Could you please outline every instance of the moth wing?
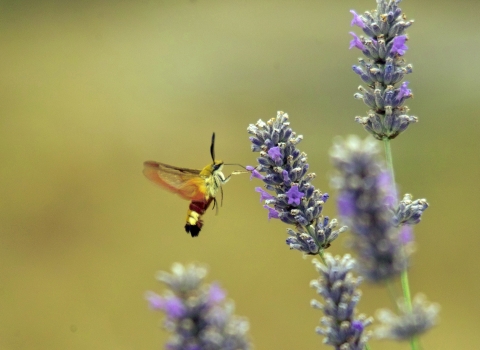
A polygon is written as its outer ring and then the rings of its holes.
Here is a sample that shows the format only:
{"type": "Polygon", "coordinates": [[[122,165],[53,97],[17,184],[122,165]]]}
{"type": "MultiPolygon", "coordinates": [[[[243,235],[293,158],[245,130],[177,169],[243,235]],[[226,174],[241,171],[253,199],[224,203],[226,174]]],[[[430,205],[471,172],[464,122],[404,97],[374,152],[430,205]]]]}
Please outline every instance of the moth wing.
{"type": "Polygon", "coordinates": [[[205,201],[206,188],[205,181],[200,175],[200,170],[193,169],[181,168],[153,161],[144,162],[144,167],[143,174],[151,181],[172,192],[177,194],[186,200],[205,201]]]}

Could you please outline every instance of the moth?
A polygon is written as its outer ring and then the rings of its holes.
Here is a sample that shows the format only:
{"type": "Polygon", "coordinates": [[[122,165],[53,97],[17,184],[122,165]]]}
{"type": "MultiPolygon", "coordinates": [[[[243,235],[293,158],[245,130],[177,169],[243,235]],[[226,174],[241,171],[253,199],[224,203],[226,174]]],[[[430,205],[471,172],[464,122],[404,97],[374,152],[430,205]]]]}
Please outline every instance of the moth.
{"type": "Polygon", "coordinates": [[[190,201],[186,219],[185,231],[193,237],[197,237],[203,226],[202,216],[209,207],[212,202],[218,211],[218,204],[216,198],[219,190],[223,199],[223,190],[222,185],[226,184],[232,175],[242,173],[241,171],[235,171],[226,178],[222,172],[224,162],[220,160],[215,160],[215,153],[214,149],[215,139],[215,133],[213,133],[210,148],[210,152],[213,163],[206,165],[202,170],[183,168],[153,161],[145,161],[143,173],[149,180],[174,193],[178,194],[182,198],[190,201]]]}

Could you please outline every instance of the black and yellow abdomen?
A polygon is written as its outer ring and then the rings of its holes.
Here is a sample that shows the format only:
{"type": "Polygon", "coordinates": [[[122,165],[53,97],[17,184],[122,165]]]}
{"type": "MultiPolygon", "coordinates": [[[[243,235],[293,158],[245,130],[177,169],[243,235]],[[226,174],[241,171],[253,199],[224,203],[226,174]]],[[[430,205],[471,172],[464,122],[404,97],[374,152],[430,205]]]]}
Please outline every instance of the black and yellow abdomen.
{"type": "Polygon", "coordinates": [[[187,213],[186,223],[185,228],[186,232],[191,234],[192,238],[198,236],[202,228],[203,224],[201,217],[205,212],[208,208],[213,199],[214,198],[210,198],[205,201],[192,201],[189,206],[187,213]]]}

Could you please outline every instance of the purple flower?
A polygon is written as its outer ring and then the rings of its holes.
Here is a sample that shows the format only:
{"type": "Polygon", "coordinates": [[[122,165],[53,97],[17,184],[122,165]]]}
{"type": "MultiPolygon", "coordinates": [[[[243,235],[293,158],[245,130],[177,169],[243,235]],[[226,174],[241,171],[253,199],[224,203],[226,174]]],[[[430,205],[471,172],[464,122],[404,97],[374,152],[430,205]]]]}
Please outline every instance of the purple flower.
{"type": "Polygon", "coordinates": [[[337,349],[364,350],[369,337],[368,333],[363,330],[371,324],[373,320],[363,315],[356,316],[356,307],[361,297],[361,293],[358,287],[362,280],[360,277],[355,278],[352,273],[355,266],[355,260],[351,258],[348,254],[342,257],[337,256],[334,258],[331,254],[325,253],[325,265],[314,259],[313,262],[320,278],[313,280],[310,284],[324,300],[323,303],[312,299],[311,306],[322,310],[325,316],[322,320],[322,327],[317,327],[316,332],[321,335],[325,336],[324,343],[332,346],[337,349]]]}
{"type": "Polygon", "coordinates": [[[350,42],[349,50],[350,48],[351,50],[354,46],[362,51],[365,49],[364,45],[360,39],[354,32],[350,32],[349,35],[350,33],[353,37],[353,38],[350,42]]]}
{"type": "Polygon", "coordinates": [[[340,215],[346,217],[353,215],[355,211],[355,204],[353,196],[349,193],[344,192],[346,193],[343,193],[337,197],[337,208],[340,215]]]}
{"type": "Polygon", "coordinates": [[[401,84],[400,88],[396,97],[397,100],[401,100],[402,98],[407,96],[411,96],[412,93],[410,89],[408,89],[408,84],[410,83],[406,81],[401,84]]]}
{"type": "Polygon", "coordinates": [[[353,18],[351,22],[351,26],[357,25],[358,26],[361,28],[364,28],[365,26],[364,22],[363,21],[361,16],[357,14],[354,10],[350,10],[350,14],[351,12],[353,14],[353,18]]]}
{"type": "Polygon", "coordinates": [[[408,225],[405,225],[401,227],[399,234],[400,241],[405,245],[410,243],[413,242],[413,232],[412,227],[408,225]]]}
{"type": "Polygon", "coordinates": [[[331,152],[331,159],[339,174],[331,180],[339,190],[339,205],[343,219],[349,226],[354,238],[352,246],[358,255],[358,263],[360,274],[371,282],[383,282],[397,276],[408,267],[408,253],[403,251],[403,246],[397,230],[393,224],[392,207],[385,205],[391,200],[386,198],[392,193],[392,183],[386,184],[385,169],[383,163],[379,161],[377,143],[372,139],[362,140],[352,135],[345,141],[337,142],[331,152]]]}
{"type": "Polygon", "coordinates": [[[254,168],[250,166],[245,167],[252,172],[251,173],[250,180],[254,179],[252,178],[257,178],[263,180],[264,178],[264,176],[262,175],[254,168]],[[250,170],[249,168],[253,168],[253,169],[250,170]]]}
{"type": "Polygon", "coordinates": [[[377,317],[381,324],[376,330],[375,333],[378,338],[391,339],[403,341],[407,341],[416,336],[420,335],[433,327],[438,321],[438,315],[440,308],[438,304],[428,302],[423,294],[415,295],[411,309],[405,305],[404,300],[400,299],[398,302],[399,315],[387,309],[382,309],[377,312],[377,317]]]}
{"type": "Polygon", "coordinates": [[[268,150],[268,154],[274,161],[278,161],[281,160],[282,156],[281,152],[279,147],[272,147],[272,148],[268,150]]]}
{"type": "Polygon", "coordinates": [[[377,179],[379,188],[382,188],[385,194],[384,199],[384,205],[388,207],[388,208],[392,208],[396,205],[397,201],[397,195],[396,190],[394,186],[392,186],[392,180],[390,174],[387,170],[386,170],[379,174],[377,179]]]}
{"type": "Polygon", "coordinates": [[[353,320],[351,324],[352,329],[353,329],[357,332],[364,332],[362,331],[366,328],[365,327],[364,323],[358,320],[353,320]]]}
{"type": "Polygon", "coordinates": [[[226,295],[225,291],[216,283],[212,283],[210,287],[209,292],[209,303],[216,304],[224,300],[226,296],[226,295]]]}
{"type": "Polygon", "coordinates": [[[260,193],[260,201],[266,201],[264,200],[274,199],[275,197],[269,193],[264,190],[264,189],[260,187],[256,187],[255,190],[255,191],[260,193]]]}
{"type": "Polygon", "coordinates": [[[357,25],[362,28],[364,36],[360,38],[354,33],[350,32],[353,38],[350,42],[350,49],[355,47],[361,50],[366,59],[360,57],[359,64],[353,66],[353,70],[367,86],[359,88],[360,93],[353,94],[355,98],[363,101],[370,109],[365,116],[355,116],[355,121],[363,126],[365,130],[379,140],[393,139],[406,130],[409,125],[418,121],[418,117],[406,115],[408,108],[402,104],[413,95],[404,82],[399,88],[395,85],[400,83],[406,74],[411,73],[413,69],[411,64],[406,63],[403,56],[408,48],[405,43],[407,39],[405,33],[406,29],[412,25],[414,21],[407,21],[399,6],[400,0],[377,0],[377,10],[366,12],[364,16],[358,15],[354,10],[350,11],[353,15],[352,25],[357,25]]]}
{"type": "Polygon", "coordinates": [[[233,304],[224,302],[226,294],[218,284],[204,285],[203,280],[206,275],[206,269],[197,265],[189,265],[185,266],[177,263],[172,268],[172,273],[162,272],[158,274],[158,279],[170,288],[163,297],[151,292],[147,293],[146,297],[151,306],[155,309],[164,311],[167,317],[165,321],[165,328],[174,334],[164,347],[170,350],[200,350],[204,349],[221,350],[246,350],[252,348],[247,336],[248,326],[248,321],[233,315],[233,304]]]}
{"type": "Polygon", "coordinates": [[[181,318],[184,314],[185,312],[185,308],[182,301],[178,298],[174,296],[170,297],[166,297],[165,302],[163,309],[168,316],[169,317],[175,319],[181,318]]]}
{"type": "Polygon", "coordinates": [[[424,211],[428,208],[429,204],[425,199],[421,199],[413,200],[412,194],[405,194],[405,195],[398,205],[398,206],[394,211],[393,224],[394,226],[407,225],[414,225],[420,222],[424,211]]]}
{"type": "Polygon", "coordinates": [[[292,204],[299,205],[301,200],[304,196],[304,193],[299,191],[298,188],[298,186],[292,186],[286,193],[288,200],[288,204],[292,204]]]}
{"type": "Polygon", "coordinates": [[[295,230],[287,229],[287,233],[291,236],[286,241],[287,245],[292,249],[298,250],[306,254],[313,255],[317,254],[320,246],[321,249],[327,249],[336,238],[338,238],[339,234],[347,230],[347,226],[340,227],[337,231],[338,221],[335,219],[330,220],[326,215],[322,221],[318,220],[314,229],[314,235],[311,234],[307,229],[299,228],[295,230]]]}
{"type": "Polygon", "coordinates": [[[277,219],[279,218],[279,214],[275,209],[268,206],[269,205],[264,205],[264,208],[268,210],[268,219],[270,220],[272,218],[277,219]]]}
{"type": "Polygon", "coordinates": [[[405,44],[407,40],[407,36],[405,35],[399,35],[401,36],[396,36],[393,40],[393,44],[391,49],[390,52],[392,54],[398,54],[399,56],[403,56],[408,48],[405,44]]]}
{"type": "Polygon", "coordinates": [[[321,250],[328,248],[332,242],[345,228],[334,229],[337,225],[337,221],[322,216],[323,205],[328,198],[328,194],[320,192],[311,183],[316,174],[308,173],[309,167],[305,153],[301,152],[297,147],[303,138],[295,134],[290,127],[287,114],[283,112],[278,112],[276,118],[271,119],[266,123],[260,119],[255,125],[251,124],[246,130],[253,136],[249,137],[253,151],[260,153],[257,167],[247,167],[248,170],[264,174],[259,177],[264,183],[267,191],[257,187],[255,191],[260,193],[261,198],[265,203],[264,208],[268,210],[268,218],[279,219],[283,222],[295,226],[295,231],[288,228],[287,232],[291,237],[286,242],[289,247],[308,254],[317,254],[321,250]]]}
{"type": "Polygon", "coordinates": [[[159,295],[153,292],[147,292],[145,298],[148,300],[150,308],[154,309],[155,310],[164,310],[165,302],[164,298],[163,298],[159,295]]]}

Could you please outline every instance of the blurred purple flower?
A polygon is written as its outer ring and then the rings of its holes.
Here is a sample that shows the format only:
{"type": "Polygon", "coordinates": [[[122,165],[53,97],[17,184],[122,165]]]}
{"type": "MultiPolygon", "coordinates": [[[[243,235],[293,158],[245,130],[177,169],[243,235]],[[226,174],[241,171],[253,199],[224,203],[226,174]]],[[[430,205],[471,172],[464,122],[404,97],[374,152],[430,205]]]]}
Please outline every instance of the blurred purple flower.
{"type": "Polygon", "coordinates": [[[209,302],[213,304],[219,303],[225,299],[226,295],[225,291],[216,283],[212,283],[209,290],[209,302]]]}
{"type": "Polygon", "coordinates": [[[151,292],[146,293],[146,297],[151,307],[157,310],[161,310],[166,313],[165,328],[174,334],[164,347],[168,350],[246,350],[251,348],[247,333],[249,327],[247,321],[234,315],[233,304],[225,302],[226,293],[218,284],[204,285],[203,280],[206,275],[206,269],[197,265],[189,265],[185,266],[177,263],[172,266],[172,273],[162,272],[158,274],[158,280],[166,284],[170,289],[163,297],[151,292]]]}
{"type": "Polygon", "coordinates": [[[343,219],[349,226],[354,238],[352,245],[358,255],[358,263],[360,274],[371,282],[383,282],[397,276],[408,267],[408,254],[403,249],[398,233],[392,221],[393,215],[391,206],[385,204],[391,201],[386,197],[391,196],[393,184],[386,181],[384,164],[378,158],[378,152],[377,144],[373,139],[361,140],[357,137],[352,136],[345,140],[337,140],[331,152],[331,159],[339,173],[331,180],[339,190],[339,210],[343,219]]]}
{"type": "Polygon", "coordinates": [[[164,298],[163,298],[159,295],[153,292],[147,292],[145,296],[149,303],[150,308],[154,309],[155,310],[164,310],[165,302],[164,298]]]}
{"type": "Polygon", "coordinates": [[[185,308],[182,301],[178,298],[174,296],[169,297],[165,298],[165,303],[163,307],[163,309],[168,316],[169,317],[173,319],[177,319],[182,317],[183,316],[185,312],[185,308]]]}

